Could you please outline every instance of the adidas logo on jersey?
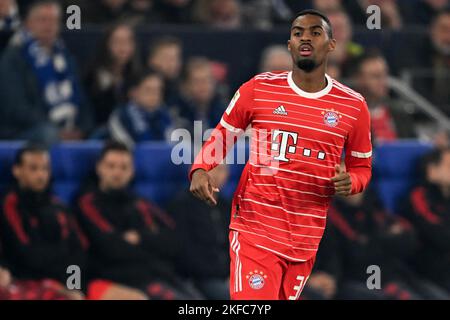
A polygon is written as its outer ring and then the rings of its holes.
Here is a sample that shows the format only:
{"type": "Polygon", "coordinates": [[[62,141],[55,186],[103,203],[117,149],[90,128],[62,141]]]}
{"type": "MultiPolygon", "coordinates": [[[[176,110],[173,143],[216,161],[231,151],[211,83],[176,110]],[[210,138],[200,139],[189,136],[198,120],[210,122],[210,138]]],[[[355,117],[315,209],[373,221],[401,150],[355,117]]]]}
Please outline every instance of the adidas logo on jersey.
{"type": "Polygon", "coordinates": [[[273,112],[273,114],[282,115],[288,115],[287,111],[286,111],[284,106],[282,105],[280,105],[280,106],[276,108],[273,112]]]}

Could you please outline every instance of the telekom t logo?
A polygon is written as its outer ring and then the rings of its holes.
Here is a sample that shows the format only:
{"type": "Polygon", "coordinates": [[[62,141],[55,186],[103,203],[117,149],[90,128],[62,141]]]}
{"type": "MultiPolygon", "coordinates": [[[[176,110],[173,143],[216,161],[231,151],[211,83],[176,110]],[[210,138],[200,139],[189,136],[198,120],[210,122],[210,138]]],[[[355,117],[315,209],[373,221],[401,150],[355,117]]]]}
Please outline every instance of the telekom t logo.
{"type": "MultiPolygon", "coordinates": [[[[294,132],[279,130],[274,130],[272,136],[271,151],[278,151],[278,155],[274,157],[274,160],[286,162],[289,162],[289,160],[286,156],[289,154],[295,154],[297,150],[298,133],[294,132]],[[277,137],[282,136],[279,138],[277,137]]],[[[303,148],[302,155],[306,157],[312,157],[312,150],[307,148],[303,148]]],[[[316,157],[320,160],[324,160],[327,154],[323,151],[317,151],[316,157]]]]}
{"type": "Polygon", "coordinates": [[[279,152],[278,156],[274,157],[274,159],[279,161],[290,162],[286,157],[286,153],[294,154],[296,151],[296,146],[298,138],[298,134],[293,132],[277,130],[274,130],[272,138],[272,142],[271,149],[279,152]],[[277,138],[281,135],[280,143],[277,138]],[[293,140],[291,145],[290,140],[293,140]]]}

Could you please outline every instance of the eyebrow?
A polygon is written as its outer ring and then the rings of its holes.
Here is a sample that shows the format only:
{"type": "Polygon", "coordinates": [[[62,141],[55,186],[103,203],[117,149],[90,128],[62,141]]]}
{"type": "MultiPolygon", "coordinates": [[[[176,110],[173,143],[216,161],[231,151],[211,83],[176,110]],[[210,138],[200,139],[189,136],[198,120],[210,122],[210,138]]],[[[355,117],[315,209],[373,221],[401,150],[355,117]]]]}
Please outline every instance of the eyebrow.
{"type": "Polygon", "coordinates": [[[297,29],[303,30],[308,29],[320,28],[325,31],[322,25],[315,25],[311,26],[307,28],[302,27],[298,26],[294,26],[290,29],[292,30],[297,29]]]}

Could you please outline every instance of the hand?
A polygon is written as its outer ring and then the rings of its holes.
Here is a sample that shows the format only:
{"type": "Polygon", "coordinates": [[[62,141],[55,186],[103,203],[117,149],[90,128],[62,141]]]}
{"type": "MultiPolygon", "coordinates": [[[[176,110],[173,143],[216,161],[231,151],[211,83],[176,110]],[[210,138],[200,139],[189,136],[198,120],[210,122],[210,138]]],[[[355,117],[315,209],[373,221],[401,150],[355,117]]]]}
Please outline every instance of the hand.
{"type": "Polygon", "coordinates": [[[140,242],[140,236],[138,232],[134,230],[131,230],[124,233],[123,237],[125,240],[126,241],[133,245],[138,245],[140,242]]]}
{"type": "Polygon", "coordinates": [[[336,195],[340,195],[347,196],[351,194],[351,189],[352,185],[351,178],[350,174],[341,169],[340,165],[335,165],[335,168],[336,174],[331,180],[334,184],[335,189],[335,193],[336,195]]]}
{"type": "Polygon", "coordinates": [[[0,267],[0,287],[5,287],[9,286],[12,280],[12,277],[10,271],[6,269],[0,267]]]}
{"type": "Polygon", "coordinates": [[[190,189],[191,193],[198,198],[206,202],[212,206],[217,205],[217,201],[214,197],[214,192],[219,192],[218,188],[213,186],[211,177],[204,169],[199,169],[193,172],[192,179],[190,189]]]}
{"type": "Polygon", "coordinates": [[[316,272],[311,275],[308,281],[308,286],[316,290],[321,292],[327,299],[331,299],[335,295],[336,289],[336,282],[333,276],[329,275],[328,273],[322,272],[316,272]]]}

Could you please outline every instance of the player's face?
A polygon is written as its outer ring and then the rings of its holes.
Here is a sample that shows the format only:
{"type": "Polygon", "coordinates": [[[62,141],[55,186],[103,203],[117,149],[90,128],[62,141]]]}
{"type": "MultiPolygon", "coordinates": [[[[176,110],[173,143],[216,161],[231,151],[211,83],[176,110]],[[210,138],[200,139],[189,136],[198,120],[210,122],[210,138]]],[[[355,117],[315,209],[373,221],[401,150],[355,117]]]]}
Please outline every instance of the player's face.
{"type": "Polygon", "coordinates": [[[328,26],[324,20],[318,16],[312,15],[305,15],[297,18],[293,23],[291,29],[290,39],[288,42],[288,47],[295,65],[304,71],[309,72],[324,64],[329,52],[333,51],[335,47],[335,40],[329,38],[327,31],[328,26]]]}
{"type": "Polygon", "coordinates": [[[127,187],[130,182],[132,178],[134,173],[134,169],[132,157],[128,152],[110,151],[104,157],[97,165],[97,174],[99,178],[100,186],[102,190],[119,190],[127,187]]]}
{"type": "Polygon", "coordinates": [[[34,153],[29,152],[24,154],[22,159],[22,163],[17,165],[13,167],[13,174],[17,181],[19,185],[23,188],[29,189],[35,192],[41,192],[45,190],[48,186],[50,178],[50,161],[49,156],[47,152],[38,152],[34,153]]]}

